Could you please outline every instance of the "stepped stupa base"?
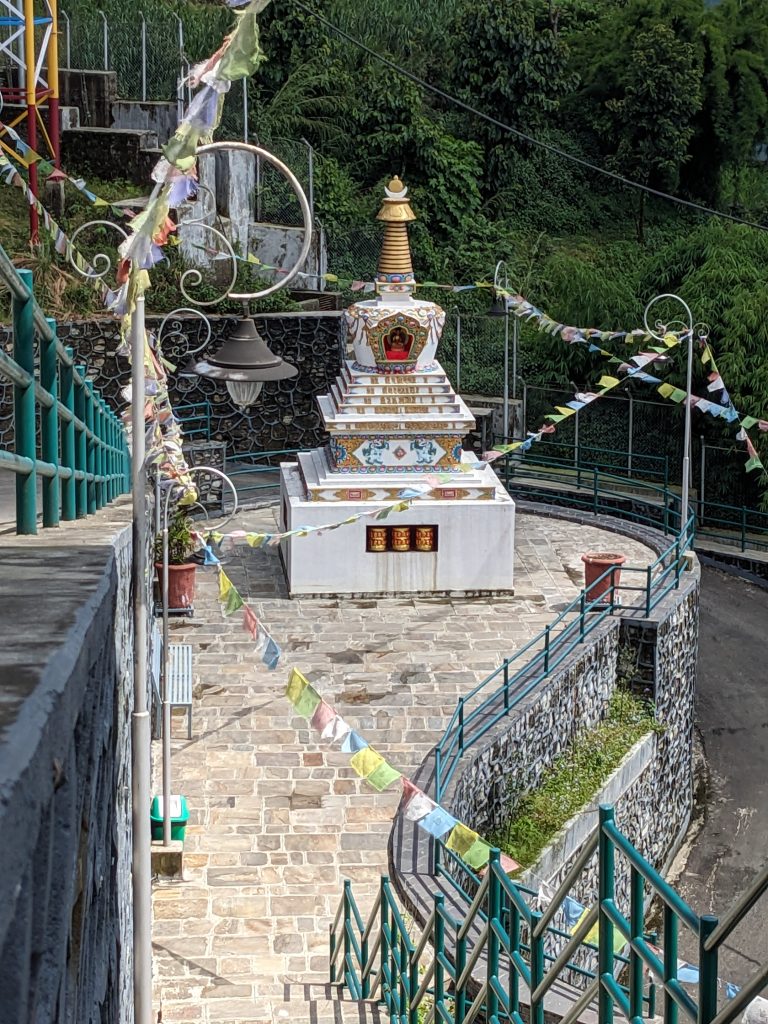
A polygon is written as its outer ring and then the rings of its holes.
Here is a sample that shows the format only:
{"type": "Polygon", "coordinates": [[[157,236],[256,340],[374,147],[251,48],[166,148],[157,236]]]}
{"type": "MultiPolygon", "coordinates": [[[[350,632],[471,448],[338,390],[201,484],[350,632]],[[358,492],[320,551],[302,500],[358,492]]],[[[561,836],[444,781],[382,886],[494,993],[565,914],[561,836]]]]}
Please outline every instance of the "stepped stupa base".
{"type": "MultiPolygon", "coordinates": [[[[467,500],[418,498],[403,512],[392,513],[382,521],[369,516],[338,529],[286,540],[280,547],[291,597],[314,596],[376,597],[395,596],[484,596],[513,594],[514,503],[489,466],[475,472],[482,478],[483,491],[492,487],[496,495],[467,500]],[[396,549],[406,543],[407,550],[396,549]]],[[[302,459],[302,466],[284,463],[281,467],[281,530],[339,522],[350,515],[390,504],[396,497],[385,500],[312,500],[311,488],[320,482],[303,477],[313,466],[302,459]]],[[[456,484],[460,487],[462,474],[456,474],[456,484]]]]}

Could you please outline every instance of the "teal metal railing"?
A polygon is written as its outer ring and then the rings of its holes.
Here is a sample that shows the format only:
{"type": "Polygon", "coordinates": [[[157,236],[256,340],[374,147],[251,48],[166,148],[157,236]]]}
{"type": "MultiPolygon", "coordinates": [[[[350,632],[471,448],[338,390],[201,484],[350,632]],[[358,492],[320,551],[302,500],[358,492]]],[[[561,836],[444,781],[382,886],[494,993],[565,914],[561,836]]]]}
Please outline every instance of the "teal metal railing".
{"type": "Polygon", "coordinates": [[[616,1010],[632,1024],[656,1015],[656,988],[663,992],[661,1014],[666,1024],[679,1024],[680,1015],[697,1024],[731,1024],[768,982],[768,964],[761,965],[734,998],[719,1004],[718,953],[734,929],[768,889],[768,870],[764,871],[739,904],[721,922],[709,915],[698,916],[616,827],[612,807],[600,807],[599,823],[549,903],[535,909],[528,904],[525,890],[506,876],[495,849],[473,900],[460,921],[447,912],[444,893],[433,894],[431,911],[421,930],[408,925],[386,876],[367,920],[363,918],[348,881],[330,931],[330,981],[347,989],[354,1000],[377,1000],[386,1007],[392,1024],[422,1024],[427,1020],[447,1024],[470,1024],[474,1021],[544,1024],[547,999],[556,983],[562,1024],[573,1024],[596,1007],[599,1024],[612,1024],[616,1010]],[[598,898],[570,933],[552,926],[572,886],[597,851],[598,898]],[[678,976],[678,942],[681,928],[688,930],[698,946],[698,996],[688,993],[678,976]],[[582,971],[590,980],[584,989],[568,984],[576,952],[586,946],[597,953],[596,972],[582,971]],[[644,931],[645,910],[654,899],[662,905],[663,951],[644,931]],[[629,896],[623,900],[616,892],[617,859],[623,858],[629,875],[629,896]],[[562,940],[556,953],[546,951],[553,933],[562,940]],[[597,946],[584,942],[596,924],[598,928],[597,946]],[[646,991],[645,973],[652,979],[646,991]]]}
{"type": "Polygon", "coordinates": [[[185,440],[194,440],[198,439],[209,440],[211,436],[211,404],[207,401],[181,404],[174,408],[174,413],[178,422],[182,429],[185,440]]]}
{"type": "MultiPolygon", "coordinates": [[[[440,801],[458,765],[461,756],[540,684],[596,629],[609,617],[627,608],[620,595],[630,593],[632,602],[639,605],[646,617],[671,590],[678,588],[687,563],[683,556],[693,543],[695,518],[691,516],[680,533],[652,563],[644,567],[622,566],[620,583],[616,581],[615,569],[608,568],[590,588],[589,593],[596,594],[605,587],[604,592],[590,600],[586,588],[540,633],[510,657],[466,695],[461,698],[435,750],[435,800],[440,801]]],[[[679,510],[669,510],[679,520],[679,510]]]]}
{"type": "Polygon", "coordinates": [[[0,351],[0,375],[13,383],[14,451],[0,450],[0,471],[7,470],[16,474],[16,529],[19,534],[37,533],[37,483],[42,478],[42,526],[52,527],[93,513],[130,489],[130,458],[123,424],[85,375],[85,367],[75,365],[73,350],[62,345],[57,336],[55,320],[45,317],[34,299],[32,273],[27,270],[17,270],[0,247],[0,276],[8,285],[12,293],[13,355],[0,351]],[[39,339],[38,359],[35,358],[35,334],[39,339]]]}
{"type": "Polygon", "coordinates": [[[267,492],[279,489],[280,483],[279,463],[286,461],[296,461],[296,457],[302,449],[285,449],[276,451],[263,451],[239,452],[227,457],[226,471],[235,484],[239,503],[250,498],[265,496],[267,492]]]}

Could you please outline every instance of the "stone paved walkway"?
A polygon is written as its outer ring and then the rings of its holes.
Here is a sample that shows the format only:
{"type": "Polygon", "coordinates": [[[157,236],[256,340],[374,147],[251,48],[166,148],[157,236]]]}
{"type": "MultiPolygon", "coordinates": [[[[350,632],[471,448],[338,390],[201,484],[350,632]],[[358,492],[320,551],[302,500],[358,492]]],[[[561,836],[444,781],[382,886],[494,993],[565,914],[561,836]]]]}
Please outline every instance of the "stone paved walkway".
{"type": "MultiPolygon", "coordinates": [[[[195,619],[174,621],[172,640],[193,642],[195,673],[194,739],[187,742],[181,722],[175,722],[173,790],[185,794],[192,812],[185,845],[185,881],[156,883],[153,899],[156,1009],[162,1010],[162,1022],[318,1022],[343,1019],[323,1009],[328,970],[328,925],[335,912],[346,877],[353,881],[355,896],[366,905],[386,868],[386,844],[400,790],[376,795],[349,767],[349,757],[318,743],[307,722],[294,716],[283,694],[289,668],[296,666],[382,754],[404,773],[414,770],[439,737],[459,697],[550,622],[558,610],[577,595],[583,578],[582,551],[620,548],[634,565],[645,565],[655,557],[646,546],[598,529],[520,513],[517,518],[515,597],[499,599],[288,600],[276,549],[236,548],[228,558],[227,572],[281,645],[284,657],[274,673],[259,662],[237,616],[224,620],[218,603],[215,570],[199,570],[195,619]]],[[[244,514],[227,529],[275,529],[271,508],[244,514]]],[[[159,744],[155,744],[156,793],[159,789],[159,744]]]]}

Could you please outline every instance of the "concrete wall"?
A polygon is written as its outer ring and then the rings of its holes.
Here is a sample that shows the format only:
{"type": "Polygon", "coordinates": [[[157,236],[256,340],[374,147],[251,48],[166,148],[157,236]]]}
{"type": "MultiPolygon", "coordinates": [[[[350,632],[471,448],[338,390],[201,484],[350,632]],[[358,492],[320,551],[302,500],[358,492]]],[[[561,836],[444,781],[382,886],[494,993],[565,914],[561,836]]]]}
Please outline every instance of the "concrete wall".
{"type": "Polygon", "coordinates": [[[116,100],[111,107],[111,127],[119,129],[129,129],[153,132],[160,146],[165,145],[176,130],[178,119],[178,107],[176,102],[158,101],[140,101],[116,100]]]}
{"type": "Polygon", "coordinates": [[[0,691],[0,835],[0,1024],[25,1024],[29,1021],[128,1024],[132,1020],[130,858],[131,849],[129,719],[132,705],[131,620],[129,601],[130,534],[127,508],[104,510],[84,523],[70,524],[37,538],[2,537],[0,546],[4,569],[0,579],[0,691]]]}

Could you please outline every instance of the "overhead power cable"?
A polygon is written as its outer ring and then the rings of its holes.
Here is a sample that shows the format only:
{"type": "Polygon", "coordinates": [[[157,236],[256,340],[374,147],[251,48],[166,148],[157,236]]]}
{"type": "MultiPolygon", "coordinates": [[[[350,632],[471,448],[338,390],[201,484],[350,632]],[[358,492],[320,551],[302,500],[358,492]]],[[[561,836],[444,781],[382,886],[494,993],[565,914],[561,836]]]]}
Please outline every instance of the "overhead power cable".
{"type": "Polygon", "coordinates": [[[710,216],[723,219],[762,231],[768,231],[768,225],[751,221],[733,214],[726,213],[660,190],[625,177],[608,169],[592,163],[544,140],[538,139],[497,119],[421,78],[373,49],[333,23],[301,0],[289,0],[292,4],[311,16],[330,30],[365,53],[425,90],[508,133],[535,146],[628,187],[640,190],[648,194],[680,205],[710,216]]]}

